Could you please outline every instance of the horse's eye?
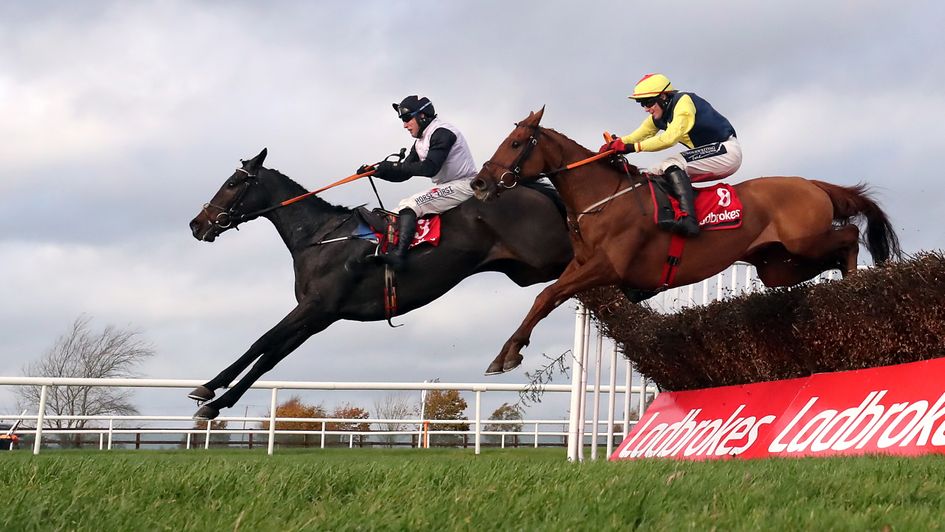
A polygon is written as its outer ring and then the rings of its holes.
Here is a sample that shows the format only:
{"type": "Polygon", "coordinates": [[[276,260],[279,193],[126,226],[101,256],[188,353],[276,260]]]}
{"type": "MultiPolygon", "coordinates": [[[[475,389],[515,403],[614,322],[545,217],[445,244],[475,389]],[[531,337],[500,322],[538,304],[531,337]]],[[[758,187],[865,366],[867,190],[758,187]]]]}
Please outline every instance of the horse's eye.
{"type": "Polygon", "coordinates": [[[517,148],[522,144],[518,141],[512,141],[511,145],[513,148],[517,148]]]}
{"type": "Polygon", "coordinates": [[[234,187],[236,186],[236,182],[232,180],[227,182],[227,187],[230,188],[234,187]]]}

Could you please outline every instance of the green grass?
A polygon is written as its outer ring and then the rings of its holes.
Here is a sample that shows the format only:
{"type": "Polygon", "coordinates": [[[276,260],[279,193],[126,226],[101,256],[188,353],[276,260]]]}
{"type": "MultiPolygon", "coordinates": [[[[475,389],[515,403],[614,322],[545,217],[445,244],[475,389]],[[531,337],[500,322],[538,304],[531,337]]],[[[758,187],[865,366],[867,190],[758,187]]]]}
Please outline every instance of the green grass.
{"type": "Polygon", "coordinates": [[[568,464],[563,449],[486,450],[479,457],[465,450],[331,450],[281,451],[272,457],[253,451],[179,451],[45,452],[35,457],[26,450],[0,454],[0,509],[0,530],[375,530],[629,530],[637,527],[655,530],[799,530],[884,530],[928,530],[945,528],[945,457],[898,458],[884,457],[697,462],[654,461],[568,464]]]}

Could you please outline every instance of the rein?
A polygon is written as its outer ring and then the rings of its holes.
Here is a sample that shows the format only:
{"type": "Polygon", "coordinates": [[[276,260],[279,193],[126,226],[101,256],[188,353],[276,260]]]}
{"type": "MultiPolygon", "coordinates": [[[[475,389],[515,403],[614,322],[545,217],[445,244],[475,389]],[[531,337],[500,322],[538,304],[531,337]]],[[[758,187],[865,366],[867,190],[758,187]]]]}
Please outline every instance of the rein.
{"type": "Polygon", "coordinates": [[[287,206],[324,191],[362,178],[371,176],[377,171],[373,169],[366,172],[349,176],[313,191],[302,194],[265,208],[250,213],[238,213],[236,208],[241,205],[243,198],[252,184],[257,181],[249,181],[256,178],[257,174],[251,174],[243,168],[237,168],[236,171],[245,174],[243,181],[247,184],[239,193],[229,209],[212,203],[205,203],[202,208],[213,225],[222,230],[232,227],[238,229],[238,225],[248,220],[280,208],[287,206]],[[211,216],[209,210],[210,206],[219,211],[216,216],[211,216]]]}
{"type": "MultiPolygon", "coordinates": [[[[253,212],[241,215],[239,222],[252,218],[279,208],[287,206],[324,191],[374,174],[377,170],[373,169],[366,172],[349,176],[330,184],[313,191],[308,192],[283,201],[275,205],[253,212]]],[[[236,169],[245,173],[250,177],[256,177],[249,175],[244,169],[236,169]]]]}
{"type": "MultiPolygon", "coordinates": [[[[505,189],[510,189],[515,187],[523,177],[521,173],[521,167],[536,145],[541,131],[540,126],[536,125],[527,126],[534,130],[530,135],[523,150],[512,164],[511,168],[502,166],[490,160],[483,164],[483,168],[489,165],[496,166],[503,171],[496,184],[505,189]],[[506,184],[506,176],[512,176],[511,184],[506,184]]],[[[616,155],[616,151],[611,149],[555,169],[537,174],[536,179],[549,178],[558,174],[616,155]]],[[[630,187],[617,191],[609,196],[591,205],[577,214],[575,223],[579,222],[584,215],[599,212],[599,208],[620,196],[634,190],[642,185],[644,181],[632,182],[630,187]]]]}

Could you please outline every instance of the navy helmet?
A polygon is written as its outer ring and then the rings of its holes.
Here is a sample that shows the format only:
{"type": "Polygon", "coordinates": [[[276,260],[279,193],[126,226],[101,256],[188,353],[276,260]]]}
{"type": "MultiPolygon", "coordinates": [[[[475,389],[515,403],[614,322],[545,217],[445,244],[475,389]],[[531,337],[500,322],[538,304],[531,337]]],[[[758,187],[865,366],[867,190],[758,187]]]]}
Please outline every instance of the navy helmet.
{"type": "Polygon", "coordinates": [[[426,115],[430,122],[436,115],[434,107],[432,103],[428,98],[415,95],[406,96],[400,103],[393,103],[392,106],[400,118],[405,122],[421,114],[426,115]]]}

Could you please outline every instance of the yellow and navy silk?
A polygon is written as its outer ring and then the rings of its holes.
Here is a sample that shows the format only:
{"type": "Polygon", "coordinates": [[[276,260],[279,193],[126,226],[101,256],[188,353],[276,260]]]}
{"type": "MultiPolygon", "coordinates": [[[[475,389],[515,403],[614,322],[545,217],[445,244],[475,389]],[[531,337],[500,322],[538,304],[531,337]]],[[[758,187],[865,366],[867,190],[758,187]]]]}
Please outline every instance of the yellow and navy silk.
{"type": "Polygon", "coordinates": [[[723,142],[736,135],[732,124],[705,100],[693,93],[676,92],[664,110],[661,120],[654,120],[650,114],[635,131],[620,138],[627,144],[633,144],[636,152],[648,152],[659,151],[680,143],[690,148],[716,142],[723,142]]]}

